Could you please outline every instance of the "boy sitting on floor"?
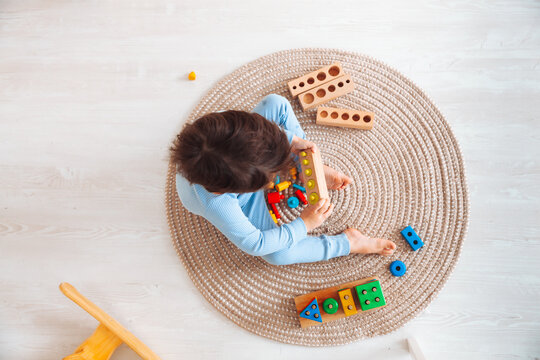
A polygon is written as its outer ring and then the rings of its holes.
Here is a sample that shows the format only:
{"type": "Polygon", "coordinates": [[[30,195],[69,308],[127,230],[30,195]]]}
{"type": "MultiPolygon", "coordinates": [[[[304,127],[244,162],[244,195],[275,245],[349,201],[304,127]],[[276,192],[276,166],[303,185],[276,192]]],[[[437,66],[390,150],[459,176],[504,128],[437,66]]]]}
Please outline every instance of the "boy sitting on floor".
{"type": "MultiPolygon", "coordinates": [[[[302,150],[318,151],[314,143],[307,141],[289,102],[283,97],[273,94],[267,96],[253,109],[253,113],[241,111],[227,111],[207,114],[185,127],[177,137],[171,149],[171,156],[177,167],[176,184],[179,197],[184,207],[191,212],[207,219],[231,241],[242,250],[252,255],[260,256],[269,263],[277,265],[320,261],[353,253],[391,255],[397,246],[390,240],[370,238],[351,228],[335,236],[307,236],[308,232],[321,225],[332,213],[334,205],[327,199],[321,199],[316,205],[308,205],[298,218],[287,224],[277,227],[268,212],[264,196],[264,189],[277,173],[288,171],[292,161],[291,152],[297,155],[302,150]]],[[[352,182],[349,177],[329,167],[324,165],[325,176],[328,188],[342,190],[352,182]]]]}

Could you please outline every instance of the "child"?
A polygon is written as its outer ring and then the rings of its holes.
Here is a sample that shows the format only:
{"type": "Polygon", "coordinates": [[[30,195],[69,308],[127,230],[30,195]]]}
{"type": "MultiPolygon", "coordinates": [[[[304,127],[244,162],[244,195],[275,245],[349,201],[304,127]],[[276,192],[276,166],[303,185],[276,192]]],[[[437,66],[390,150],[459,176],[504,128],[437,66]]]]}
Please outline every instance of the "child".
{"type": "MultiPolygon", "coordinates": [[[[392,241],[365,237],[358,230],[350,228],[337,236],[308,236],[307,233],[322,224],[331,215],[334,205],[327,199],[321,199],[316,205],[308,205],[298,218],[287,224],[278,227],[273,221],[267,209],[263,190],[278,172],[288,172],[292,162],[291,152],[297,155],[301,150],[318,151],[313,142],[307,141],[289,102],[283,97],[274,94],[266,96],[254,109],[252,113],[237,111],[229,111],[207,114],[184,128],[171,147],[171,156],[177,167],[176,184],[179,197],[184,207],[192,213],[205,217],[231,241],[242,250],[252,255],[260,256],[269,263],[277,265],[321,261],[351,253],[391,255],[397,247],[392,241]]],[[[327,188],[341,190],[351,183],[350,177],[324,165],[327,188]]]]}

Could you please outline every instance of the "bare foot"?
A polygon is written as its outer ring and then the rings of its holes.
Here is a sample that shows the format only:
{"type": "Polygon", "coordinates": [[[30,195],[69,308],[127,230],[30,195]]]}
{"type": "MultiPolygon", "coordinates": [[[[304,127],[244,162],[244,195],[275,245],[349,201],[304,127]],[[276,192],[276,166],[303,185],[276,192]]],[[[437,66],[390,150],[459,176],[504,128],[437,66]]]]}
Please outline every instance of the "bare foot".
{"type": "Polygon", "coordinates": [[[386,256],[390,255],[396,250],[396,245],[393,241],[377,238],[370,238],[364,235],[357,230],[358,229],[350,228],[344,231],[349,240],[350,244],[351,253],[368,254],[378,254],[386,256]]]}
{"type": "Polygon", "coordinates": [[[324,169],[325,177],[328,189],[335,190],[342,190],[352,182],[352,179],[344,174],[328,166],[324,165],[324,169]]]}

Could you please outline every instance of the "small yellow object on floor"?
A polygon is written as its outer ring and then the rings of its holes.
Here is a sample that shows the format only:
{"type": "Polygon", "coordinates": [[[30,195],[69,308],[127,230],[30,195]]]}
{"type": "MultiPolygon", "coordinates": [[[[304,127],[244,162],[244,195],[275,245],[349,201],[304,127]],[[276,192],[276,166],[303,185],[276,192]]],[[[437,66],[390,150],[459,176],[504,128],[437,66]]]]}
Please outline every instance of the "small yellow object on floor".
{"type": "Polygon", "coordinates": [[[194,80],[196,79],[196,75],[195,72],[190,72],[188,76],[189,81],[190,80],[194,80]]]}
{"type": "Polygon", "coordinates": [[[64,358],[64,360],[108,360],[119,345],[125,343],[141,357],[146,360],[161,360],[156,354],[130,332],[119,323],[98,307],[78,292],[73,286],[68,283],[62,283],[59,288],[64,294],[100,322],[95,332],[78,347],[73,354],[64,358]]]}

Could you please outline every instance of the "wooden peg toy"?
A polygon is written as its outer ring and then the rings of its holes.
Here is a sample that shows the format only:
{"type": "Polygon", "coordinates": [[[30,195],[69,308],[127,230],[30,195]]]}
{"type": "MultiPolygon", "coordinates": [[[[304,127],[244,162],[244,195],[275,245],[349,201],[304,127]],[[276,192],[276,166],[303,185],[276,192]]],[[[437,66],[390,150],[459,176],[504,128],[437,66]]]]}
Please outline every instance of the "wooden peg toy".
{"type": "Polygon", "coordinates": [[[321,198],[329,198],[324,172],[320,151],[314,153],[310,150],[300,151],[300,163],[305,182],[307,193],[307,201],[311,204],[316,204],[321,198]]]}
{"type": "Polygon", "coordinates": [[[344,75],[328,82],[313,89],[305,92],[299,95],[298,98],[304,111],[322,104],[353,91],[354,89],[354,83],[349,75],[344,75]]]}
{"type": "Polygon", "coordinates": [[[277,208],[274,203],[269,204],[271,205],[273,212],[276,218],[276,219],[280,219],[281,216],[280,215],[277,209],[277,208]]]}
{"type": "Polygon", "coordinates": [[[408,226],[403,230],[401,232],[402,235],[409,244],[413,250],[414,251],[415,251],[422,247],[424,244],[421,239],[416,233],[412,227],[408,226]]]}
{"type": "Polygon", "coordinates": [[[339,76],[343,75],[343,70],[341,64],[337,62],[332,64],[298,78],[293,80],[288,83],[289,90],[293,98],[299,94],[314,88],[327,82],[339,76]]]}
{"type": "Polygon", "coordinates": [[[137,353],[142,359],[149,360],[160,360],[160,358],[149,348],[130,332],[114,319],[100,308],[82,295],[69,283],[64,283],[60,284],[61,292],[100,322],[100,324],[92,335],[88,338],[76,349],[74,353],[64,358],[64,360],[108,360],[119,345],[124,343],[137,353]]]}
{"type": "MultiPolygon", "coordinates": [[[[375,297],[379,297],[379,306],[374,306],[370,311],[378,307],[384,306],[383,301],[382,291],[377,277],[370,277],[316,291],[306,294],[297,296],[294,300],[301,327],[304,328],[316,325],[320,325],[321,323],[305,319],[300,315],[314,299],[320,300],[319,306],[323,308],[321,315],[322,324],[331,321],[346,317],[345,309],[359,313],[364,313],[358,298],[351,290],[360,285],[365,284],[370,284],[368,288],[371,292],[368,296],[375,297]],[[337,299],[341,300],[340,293],[343,295],[348,295],[349,299],[344,299],[346,307],[339,305],[337,299]],[[376,293],[370,290],[375,282],[378,284],[376,293]],[[332,307],[327,306],[332,303],[332,307]],[[349,309],[350,304],[353,308],[349,309]]],[[[344,302],[340,301],[341,305],[344,302]]]]}
{"type": "Polygon", "coordinates": [[[274,203],[278,203],[283,199],[285,198],[285,195],[281,195],[280,193],[276,191],[277,192],[269,192],[267,195],[268,202],[271,204],[274,203]]]}
{"type": "Polygon", "coordinates": [[[355,287],[358,297],[362,311],[364,311],[387,305],[381,288],[379,280],[375,280],[355,287]]]}
{"type": "Polygon", "coordinates": [[[317,111],[316,122],[318,125],[322,125],[353,128],[367,130],[372,129],[373,125],[374,113],[370,112],[340,108],[326,107],[318,107],[317,111]]]}

